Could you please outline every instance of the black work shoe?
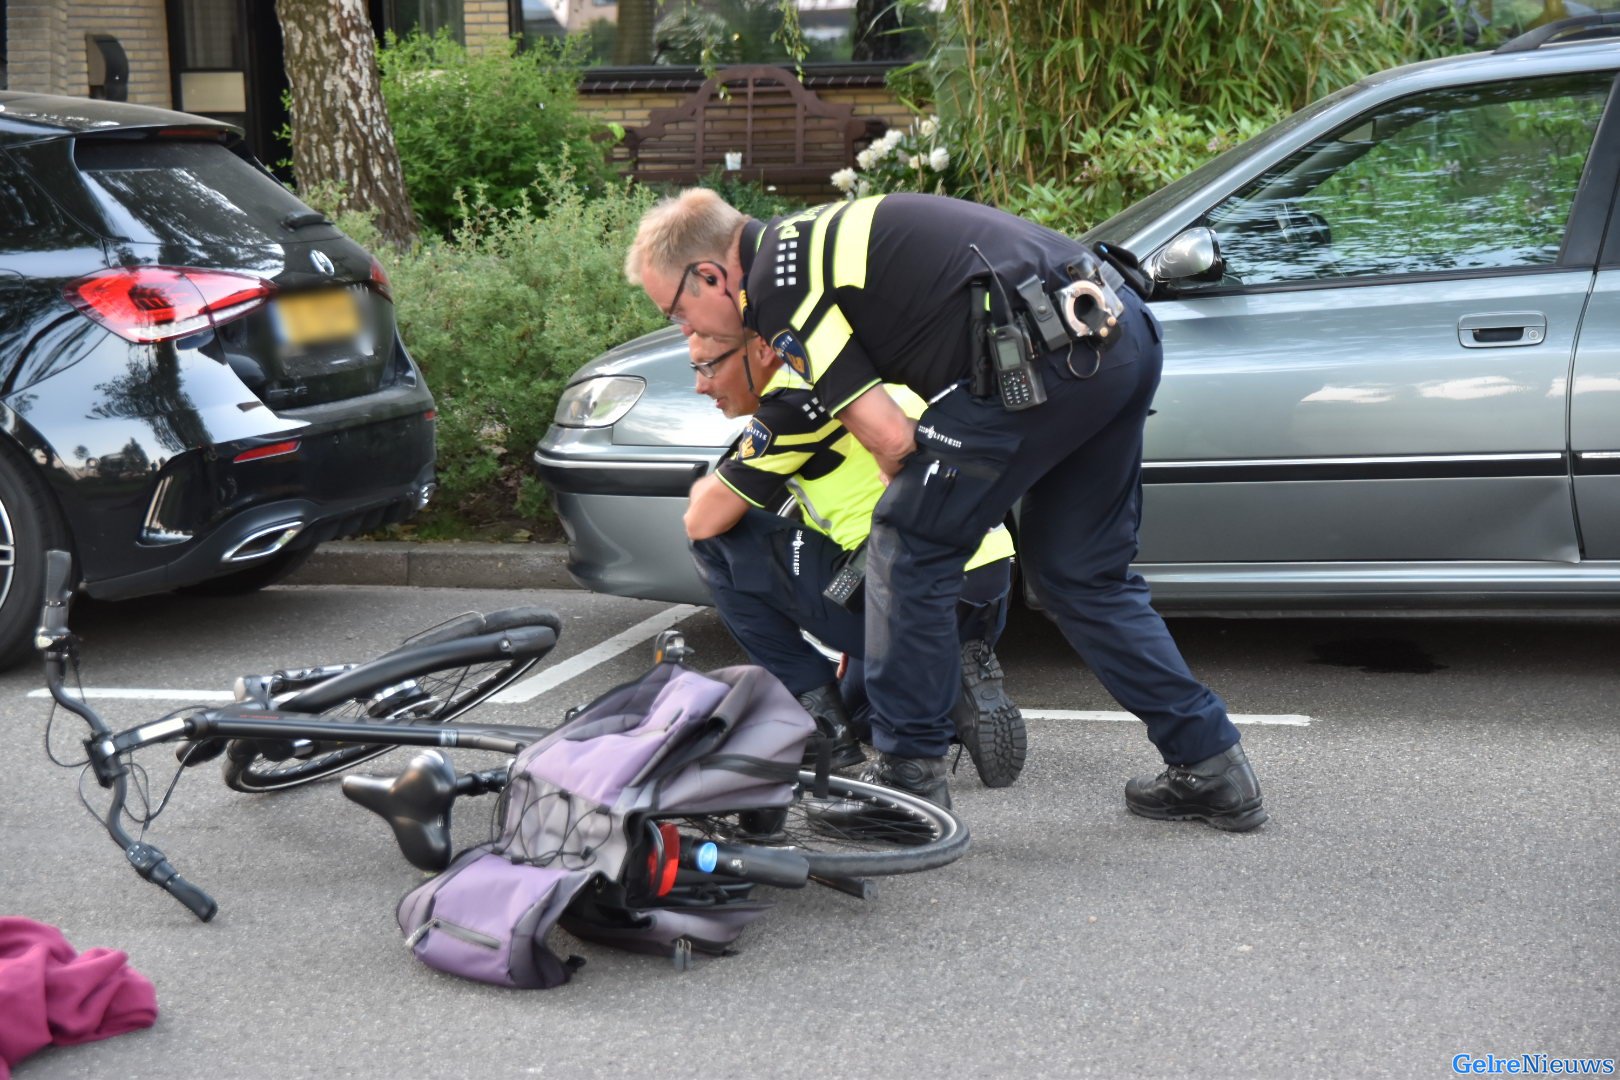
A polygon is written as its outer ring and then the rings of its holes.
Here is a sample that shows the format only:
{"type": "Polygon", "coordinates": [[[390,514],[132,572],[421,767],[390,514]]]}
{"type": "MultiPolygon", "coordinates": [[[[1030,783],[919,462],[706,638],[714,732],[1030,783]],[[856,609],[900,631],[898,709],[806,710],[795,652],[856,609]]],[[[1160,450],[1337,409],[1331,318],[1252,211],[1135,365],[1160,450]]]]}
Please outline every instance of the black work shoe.
{"type": "Polygon", "coordinates": [[[876,761],[869,763],[859,776],[859,780],[902,790],[919,796],[946,808],[951,806],[945,757],[927,758],[910,758],[881,752],[876,761]]]}
{"type": "Polygon", "coordinates": [[[997,788],[1011,785],[1021,772],[1027,754],[1027,731],[1021,712],[1005,693],[1002,668],[990,646],[982,640],[972,640],[961,646],[963,693],[951,713],[958,738],[972,759],[982,781],[988,787],[997,788]]]}
{"type": "Polygon", "coordinates": [[[1196,819],[1222,830],[1236,832],[1250,831],[1268,820],[1257,779],[1240,744],[1236,744],[1222,753],[1192,765],[1169,766],[1155,778],[1139,777],[1127,782],[1125,794],[1128,809],[1137,815],[1158,820],[1196,819]]]}
{"type": "Polygon", "coordinates": [[[866,758],[850,722],[848,714],[836,683],[828,685],[798,696],[798,700],[815,721],[817,732],[807,743],[803,761],[805,766],[813,768],[816,764],[819,743],[830,742],[830,769],[842,769],[861,764],[866,758]]]}

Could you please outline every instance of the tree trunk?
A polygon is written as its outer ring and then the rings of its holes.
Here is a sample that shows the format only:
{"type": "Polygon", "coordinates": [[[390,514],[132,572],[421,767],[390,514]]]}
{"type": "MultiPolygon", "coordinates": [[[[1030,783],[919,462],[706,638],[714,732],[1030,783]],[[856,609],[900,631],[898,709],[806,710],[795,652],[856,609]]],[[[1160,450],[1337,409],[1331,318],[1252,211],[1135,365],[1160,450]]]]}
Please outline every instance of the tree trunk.
{"type": "Polygon", "coordinates": [[[853,17],[852,59],[856,61],[897,61],[902,59],[907,44],[900,32],[902,26],[898,0],[857,0],[853,17]]]}
{"type": "Polygon", "coordinates": [[[619,0],[617,7],[618,17],[613,62],[616,66],[644,65],[653,63],[653,37],[657,0],[619,0]]]}
{"type": "Polygon", "coordinates": [[[342,187],[339,206],[369,215],[385,239],[401,247],[413,242],[419,228],[406,191],[392,130],[380,89],[374,38],[365,0],[275,0],[282,31],[286,69],[291,91],[291,120],[294,175],[300,190],[311,191],[330,184],[342,187]]]}

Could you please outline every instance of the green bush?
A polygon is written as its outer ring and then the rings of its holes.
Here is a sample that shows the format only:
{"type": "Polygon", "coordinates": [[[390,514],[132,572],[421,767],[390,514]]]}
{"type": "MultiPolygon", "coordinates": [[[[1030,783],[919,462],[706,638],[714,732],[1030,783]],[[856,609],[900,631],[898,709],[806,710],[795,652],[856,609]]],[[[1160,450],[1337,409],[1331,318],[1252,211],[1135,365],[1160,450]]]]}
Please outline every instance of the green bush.
{"type": "Polygon", "coordinates": [[[1104,129],[1088,128],[1067,149],[1083,163],[1070,183],[1020,183],[1013,187],[1002,204],[1003,208],[1061,232],[1076,236],[1195,168],[1217,154],[1259,133],[1279,116],[1275,113],[1257,115],[1226,124],[1204,113],[1174,112],[1150,105],[1128,119],[1104,129]]]}
{"type": "Polygon", "coordinates": [[[599,127],[583,117],[575,101],[580,59],[576,45],[543,41],[520,53],[513,42],[473,54],[445,34],[430,37],[415,33],[401,40],[390,35],[379,55],[383,93],[389,110],[409,194],[424,230],[446,235],[458,219],[457,192],[478,193],[483,205],[509,211],[524,201],[543,212],[549,194],[532,186],[541,166],[572,169],[576,184],[601,192],[616,181],[606,161],[605,144],[592,140],[599,127]]]}
{"type": "MultiPolygon", "coordinates": [[[[1155,142],[1130,171],[1173,164],[1178,143],[1195,147],[1200,125],[1219,131],[1289,112],[1370,72],[1455,49],[1456,34],[1443,34],[1431,0],[1274,0],[1237,4],[1190,0],[957,0],[943,9],[937,46],[923,65],[936,109],[946,125],[965,184],[977,198],[1000,205],[1028,204],[1044,186],[1068,193],[1118,170],[1095,155],[1119,152],[1115,131],[1165,137],[1166,154],[1155,142]]],[[[917,93],[915,72],[890,80],[917,93]]]]}
{"type": "Polygon", "coordinates": [[[640,217],[654,199],[649,191],[619,185],[589,200],[570,174],[542,168],[534,200],[508,209],[474,199],[448,240],[431,239],[389,263],[402,337],[423,370],[438,404],[438,495],[415,529],[424,536],[466,536],[519,519],[545,533],[555,532],[550,510],[529,465],[534,446],[552,420],[560,391],[577,368],[606,349],[663,325],[662,318],[641,292],[624,282],[622,261],[640,217]]]}

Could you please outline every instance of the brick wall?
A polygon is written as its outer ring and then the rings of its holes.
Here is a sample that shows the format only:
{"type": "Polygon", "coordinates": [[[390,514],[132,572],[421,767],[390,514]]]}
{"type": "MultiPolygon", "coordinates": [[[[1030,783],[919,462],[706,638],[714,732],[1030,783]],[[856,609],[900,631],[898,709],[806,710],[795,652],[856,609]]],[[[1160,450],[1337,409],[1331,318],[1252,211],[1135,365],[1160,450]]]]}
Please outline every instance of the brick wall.
{"type": "Polygon", "coordinates": [[[88,70],[85,33],[109,33],[121,42],[130,64],[129,101],[166,107],[171,105],[168,46],[164,0],[20,0],[7,0],[8,79],[10,89],[81,96],[88,94],[88,70]]]}
{"type": "Polygon", "coordinates": [[[63,93],[66,87],[67,5],[59,0],[8,0],[7,17],[8,85],[10,89],[49,93],[63,93]]]}
{"type": "Polygon", "coordinates": [[[470,50],[477,51],[505,41],[511,34],[510,15],[506,0],[465,0],[464,15],[465,43],[470,50]]]}
{"type": "Polygon", "coordinates": [[[130,68],[129,102],[171,108],[170,63],[164,0],[74,0],[69,6],[67,52],[67,86],[61,91],[79,96],[88,92],[88,74],[84,35],[91,32],[111,34],[119,40],[127,56],[130,68]]]}

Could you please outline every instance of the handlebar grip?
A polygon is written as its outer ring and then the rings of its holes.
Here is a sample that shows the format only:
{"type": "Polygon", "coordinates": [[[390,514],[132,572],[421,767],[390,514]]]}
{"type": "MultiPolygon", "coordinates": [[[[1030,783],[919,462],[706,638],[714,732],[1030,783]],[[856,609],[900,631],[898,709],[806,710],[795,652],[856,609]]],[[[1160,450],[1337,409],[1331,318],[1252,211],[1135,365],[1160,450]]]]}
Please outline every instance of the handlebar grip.
{"type": "Polygon", "coordinates": [[[125,849],[127,858],[140,876],[164,889],[179,900],[202,921],[207,922],[217,913],[217,903],[199,888],[180,877],[161,851],[148,844],[137,842],[125,849]]]}
{"type": "Polygon", "coordinates": [[[162,883],[165,890],[175,897],[202,921],[209,922],[218,911],[217,903],[207,894],[196,886],[175,874],[162,883]]]}

